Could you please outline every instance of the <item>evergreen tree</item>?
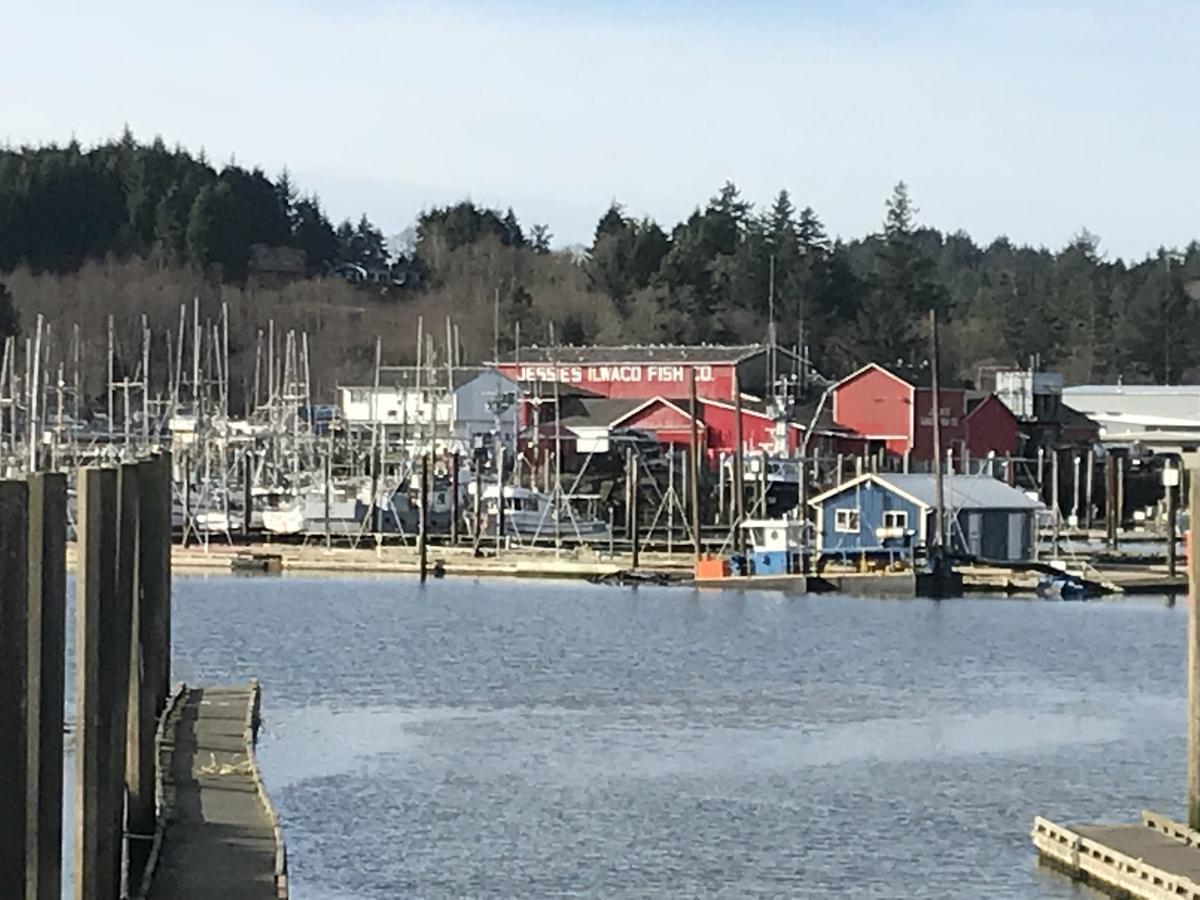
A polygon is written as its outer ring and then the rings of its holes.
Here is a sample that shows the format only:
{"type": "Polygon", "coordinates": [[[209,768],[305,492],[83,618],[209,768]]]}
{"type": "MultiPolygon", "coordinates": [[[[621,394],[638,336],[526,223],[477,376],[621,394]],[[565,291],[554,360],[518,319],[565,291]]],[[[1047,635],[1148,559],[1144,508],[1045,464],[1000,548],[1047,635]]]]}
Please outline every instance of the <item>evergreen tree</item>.
{"type": "Polygon", "coordinates": [[[19,334],[19,321],[17,311],[11,294],[4,283],[0,281],[0,345],[8,336],[15,336],[19,334]]]}

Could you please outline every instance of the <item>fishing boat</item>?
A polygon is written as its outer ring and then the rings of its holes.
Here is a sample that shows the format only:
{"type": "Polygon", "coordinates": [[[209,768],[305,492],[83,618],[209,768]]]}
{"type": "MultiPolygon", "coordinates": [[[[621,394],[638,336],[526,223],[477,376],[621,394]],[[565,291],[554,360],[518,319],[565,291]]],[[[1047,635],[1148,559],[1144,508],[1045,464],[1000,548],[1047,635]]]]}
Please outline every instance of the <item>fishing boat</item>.
{"type": "MultiPolygon", "coordinates": [[[[524,540],[550,540],[558,537],[567,540],[591,541],[606,540],[610,535],[609,525],[593,513],[598,497],[577,495],[564,496],[558,505],[550,495],[523,486],[507,485],[503,488],[505,534],[524,540]]],[[[500,508],[500,489],[496,484],[484,485],[481,501],[482,533],[494,535],[498,529],[500,508]]],[[[471,485],[468,491],[473,498],[475,485],[471,485]]]]}

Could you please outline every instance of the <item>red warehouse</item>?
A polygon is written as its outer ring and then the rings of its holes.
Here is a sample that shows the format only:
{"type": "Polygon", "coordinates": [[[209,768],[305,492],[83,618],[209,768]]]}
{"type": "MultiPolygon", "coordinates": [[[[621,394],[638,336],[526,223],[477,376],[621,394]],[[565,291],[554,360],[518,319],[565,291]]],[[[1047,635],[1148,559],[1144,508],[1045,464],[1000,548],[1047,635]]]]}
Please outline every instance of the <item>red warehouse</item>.
{"type": "MultiPolygon", "coordinates": [[[[895,455],[911,454],[915,460],[931,461],[933,456],[932,390],[873,362],[846,377],[834,387],[832,393],[833,419],[839,425],[857,432],[863,437],[870,452],[883,448],[895,455]]],[[[967,451],[973,456],[982,456],[990,452],[1005,454],[1014,452],[1018,438],[1017,422],[1012,415],[976,395],[968,403],[968,393],[962,389],[942,387],[940,391],[940,415],[943,452],[951,452],[960,460],[967,451]]]]}
{"type": "Polygon", "coordinates": [[[762,396],[770,395],[771,356],[776,374],[790,374],[797,366],[796,356],[783,348],[754,344],[734,346],[652,346],[524,348],[509,358],[492,364],[503,375],[522,384],[556,381],[578,387],[603,397],[639,399],[653,398],[686,399],[689,395],[689,372],[695,371],[698,396],[731,401],[734,396],[734,374],[738,375],[742,392],[762,396]]]}

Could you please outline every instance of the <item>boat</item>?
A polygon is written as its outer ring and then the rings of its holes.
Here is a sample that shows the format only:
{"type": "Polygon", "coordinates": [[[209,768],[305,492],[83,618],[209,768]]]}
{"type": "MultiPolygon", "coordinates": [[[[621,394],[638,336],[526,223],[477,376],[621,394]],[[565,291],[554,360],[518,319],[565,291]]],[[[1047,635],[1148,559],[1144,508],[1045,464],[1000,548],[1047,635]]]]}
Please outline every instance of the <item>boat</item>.
{"type": "MultiPolygon", "coordinates": [[[[504,534],[526,540],[551,540],[557,537],[566,540],[591,541],[607,540],[611,534],[608,524],[592,511],[598,497],[576,495],[563,497],[561,504],[557,507],[550,495],[523,486],[504,485],[504,534]]],[[[484,485],[481,501],[482,533],[495,535],[498,527],[500,508],[500,488],[494,484],[484,485]]],[[[469,488],[469,495],[473,498],[475,487],[472,483],[469,488]]]]}
{"type": "Polygon", "coordinates": [[[1059,600],[1085,600],[1088,596],[1088,589],[1086,584],[1078,577],[1065,572],[1060,574],[1041,576],[1035,586],[1035,592],[1037,596],[1044,599],[1059,600]]]}

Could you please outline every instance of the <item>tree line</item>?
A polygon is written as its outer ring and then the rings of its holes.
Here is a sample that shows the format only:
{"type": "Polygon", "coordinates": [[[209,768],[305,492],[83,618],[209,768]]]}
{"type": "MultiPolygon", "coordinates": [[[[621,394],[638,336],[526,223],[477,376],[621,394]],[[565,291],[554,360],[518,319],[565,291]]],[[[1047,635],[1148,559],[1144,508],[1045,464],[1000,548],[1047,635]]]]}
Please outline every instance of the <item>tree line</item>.
{"type": "MultiPolygon", "coordinates": [[[[1075,381],[1175,382],[1200,377],[1200,244],[1160,251],[1137,262],[1107,257],[1097,236],[1083,229],[1058,250],[1017,244],[1003,236],[983,245],[962,231],[944,232],[919,222],[919,209],[902,181],[884,202],[877,232],[847,240],[830,237],[818,213],[783,191],[759,210],[730,182],[673,227],[630,215],[617,201],[600,216],[588,246],[554,249],[548,225],[522,225],[515,214],[465,202],[424,210],[417,219],[414,240],[401,259],[390,258],[382,232],[365,217],[333,227],[316,197],[301,195],[286,172],[274,179],[231,163],[218,169],[200,156],[156,140],[141,145],[127,131],[120,139],[91,148],[70,145],[0,150],[0,266],[10,290],[0,290],[0,333],[17,328],[13,305],[23,318],[46,309],[49,298],[80,293],[73,280],[105,264],[106,296],[124,315],[139,308],[151,264],[162,292],[216,297],[234,290],[249,326],[286,301],[254,304],[254,290],[244,290],[252,244],[301,249],[313,290],[305,293],[307,317],[324,305],[392,309],[386,320],[411,329],[386,337],[395,363],[416,358],[413,320],[453,318],[463,359],[480,360],[532,343],[757,342],[773,332],[780,344],[807,347],[813,364],[828,375],[840,375],[868,361],[903,366],[920,365],[927,355],[926,313],[935,308],[941,318],[944,370],[962,383],[977,382],[988,367],[1039,362],[1075,381]],[[350,288],[330,274],[345,265],[401,268],[404,279],[350,288]],[[128,294],[121,296],[119,272],[130,272],[128,294]]],[[[374,336],[339,327],[327,357],[340,378],[360,369],[374,336]]],[[[52,303],[61,313],[77,302],[52,303]]]]}

